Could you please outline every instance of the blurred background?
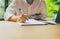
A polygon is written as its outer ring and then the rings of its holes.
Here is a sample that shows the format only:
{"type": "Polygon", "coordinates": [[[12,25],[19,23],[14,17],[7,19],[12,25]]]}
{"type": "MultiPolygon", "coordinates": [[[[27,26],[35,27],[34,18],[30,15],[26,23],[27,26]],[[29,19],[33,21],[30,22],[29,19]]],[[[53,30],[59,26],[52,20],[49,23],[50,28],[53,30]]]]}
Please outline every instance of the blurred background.
{"type": "MultiPolygon", "coordinates": [[[[47,18],[55,20],[57,14],[59,10],[60,4],[60,0],[45,0],[46,2],[47,11],[46,9],[47,18]]],[[[0,0],[0,18],[3,18],[4,14],[5,11],[8,6],[12,1],[13,0],[0,0]]]]}

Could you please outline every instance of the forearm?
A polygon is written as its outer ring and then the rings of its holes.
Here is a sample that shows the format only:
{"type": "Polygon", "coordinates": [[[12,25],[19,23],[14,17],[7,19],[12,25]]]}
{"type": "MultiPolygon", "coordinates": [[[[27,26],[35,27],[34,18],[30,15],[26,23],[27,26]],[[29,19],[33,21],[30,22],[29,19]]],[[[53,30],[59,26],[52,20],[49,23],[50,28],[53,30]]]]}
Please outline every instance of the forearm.
{"type": "Polygon", "coordinates": [[[28,16],[26,15],[28,14],[23,14],[19,16],[11,16],[8,20],[8,21],[19,22],[25,23],[25,21],[26,21],[28,16]]]}
{"type": "Polygon", "coordinates": [[[18,17],[16,16],[12,16],[7,20],[10,21],[17,22],[18,17]]]}

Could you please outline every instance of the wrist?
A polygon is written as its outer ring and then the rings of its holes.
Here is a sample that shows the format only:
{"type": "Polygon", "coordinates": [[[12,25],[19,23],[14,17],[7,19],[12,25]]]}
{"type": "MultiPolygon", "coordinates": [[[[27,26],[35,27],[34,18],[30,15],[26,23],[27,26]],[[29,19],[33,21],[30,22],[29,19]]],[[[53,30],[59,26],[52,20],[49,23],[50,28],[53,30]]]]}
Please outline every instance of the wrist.
{"type": "Polygon", "coordinates": [[[9,21],[17,22],[18,16],[11,16],[9,19],[9,21]]]}

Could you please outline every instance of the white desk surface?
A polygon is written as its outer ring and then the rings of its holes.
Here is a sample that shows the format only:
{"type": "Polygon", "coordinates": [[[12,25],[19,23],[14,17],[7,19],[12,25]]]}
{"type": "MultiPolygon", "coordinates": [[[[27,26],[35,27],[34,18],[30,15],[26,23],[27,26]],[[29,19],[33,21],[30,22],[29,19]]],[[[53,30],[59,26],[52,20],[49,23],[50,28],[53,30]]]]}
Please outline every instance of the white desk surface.
{"type": "Polygon", "coordinates": [[[46,25],[34,26],[21,26],[14,22],[2,21],[0,21],[0,39],[60,39],[60,24],[54,25],[46,25]]]}

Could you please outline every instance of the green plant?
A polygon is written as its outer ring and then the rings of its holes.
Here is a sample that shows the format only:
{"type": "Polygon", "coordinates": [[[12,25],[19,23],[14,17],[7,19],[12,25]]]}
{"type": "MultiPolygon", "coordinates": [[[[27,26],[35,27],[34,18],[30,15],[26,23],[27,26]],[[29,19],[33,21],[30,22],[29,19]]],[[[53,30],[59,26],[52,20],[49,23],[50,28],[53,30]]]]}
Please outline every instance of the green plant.
{"type": "Polygon", "coordinates": [[[55,16],[58,12],[60,5],[60,0],[46,0],[47,10],[47,17],[51,17],[50,18],[55,16]]]}
{"type": "Polygon", "coordinates": [[[0,18],[3,18],[4,10],[4,0],[0,0],[0,18]]]}

